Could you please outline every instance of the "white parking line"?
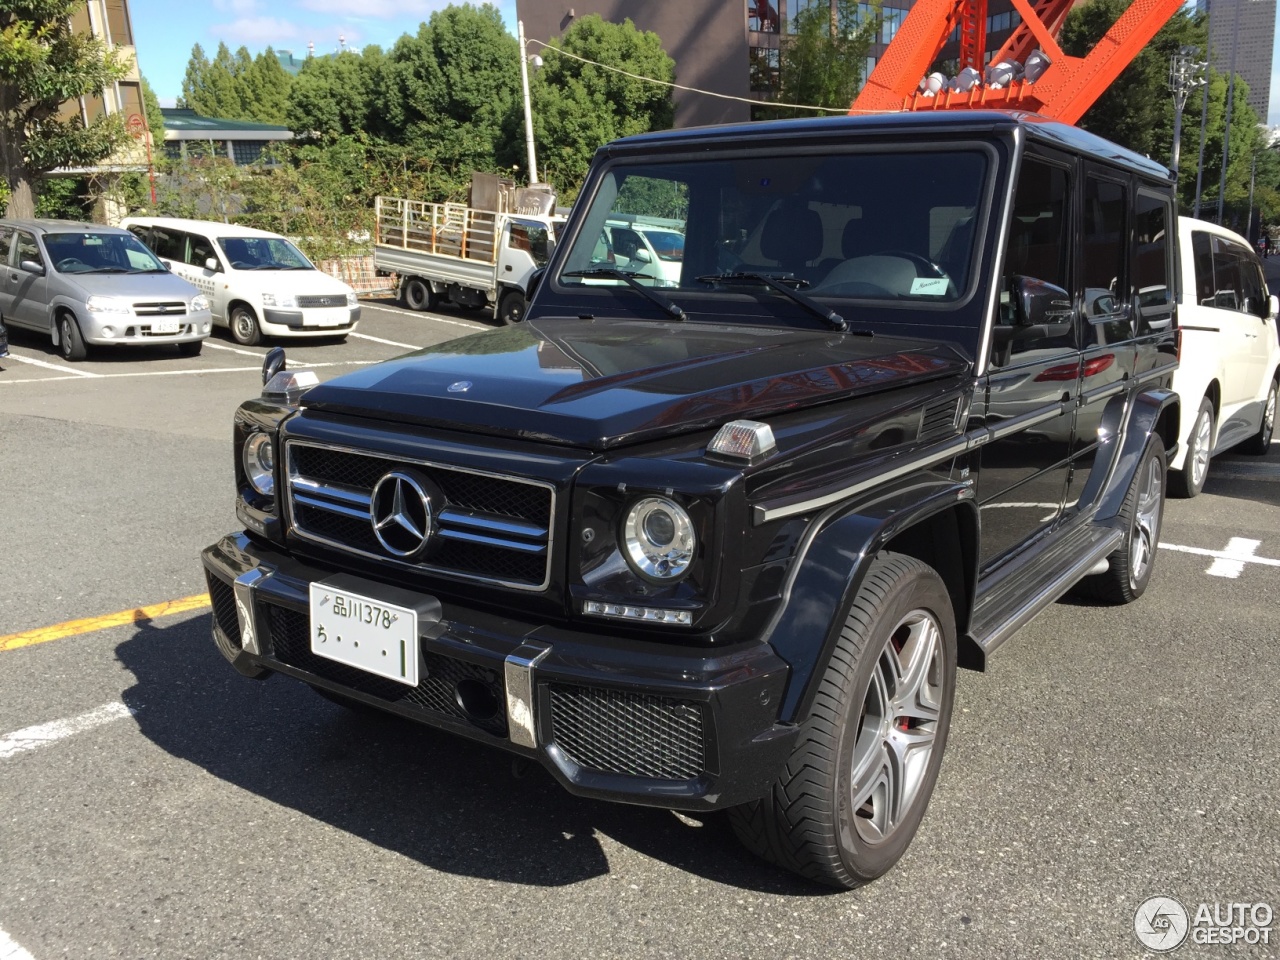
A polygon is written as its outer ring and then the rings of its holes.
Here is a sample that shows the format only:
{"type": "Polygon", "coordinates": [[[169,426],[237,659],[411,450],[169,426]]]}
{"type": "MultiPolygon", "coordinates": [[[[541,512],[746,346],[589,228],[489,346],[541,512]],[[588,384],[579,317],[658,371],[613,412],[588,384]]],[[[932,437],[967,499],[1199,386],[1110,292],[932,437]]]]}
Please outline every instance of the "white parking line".
{"type": "Polygon", "coordinates": [[[418,345],[402,343],[356,332],[348,335],[350,336],[382,344],[414,350],[423,349],[418,345]]]}
{"type": "Polygon", "coordinates": [[[1214,550],[1160,542],[1159,547],[1163,549],[1214,558],[1214,562],[1205,572],[1211,575],[1235,578],[1242,573],[1246,564],[1256,564],[1273,567],[1280,567],[1280,560],[1255,556],[1254,551],[1260,546],[1258,541],[1241,538],[1231,538],[1225,550],[1214,550]],[[1223,565],[1219,566],[1221,560],[1223,565]]]}
{"type": "Polygon", "coordinates": [[[0,759],[4,759],[48,744],[75,734],[133,715],[134,711],[121,702],[112,702],[81,715],[67,719],[54,721],[25,728],[0,738],[0,759]]]}
{"type": "Polygon", "coordinates": [[[14,941],[4,930],[0,927],[0,960],[34,960],[31,954],[14,941]]]}
{"type": "Polygon", "coordinates": [[[15,360],[19,362],[64,373],[69,373],[81,378],[95,378],[100,376],[99,374],[50,363],[32,358],[22,356],[11,351],[5,359],[15,360]]]}
{"type": "MultiPolygon", "coordinates": [[[[214,368],[99,374],[93,374],[95,378],[109,379],[145,377],[183,376],[224,373],[260,372],[262,368],[254,366],[233,368],[214,368]]],[[[311,363],[299,365],[296,369],[305,369],[335,367],[358,365],[371,365],[382,361],[376,360],[351,360],[327,362],[311,363]]],[[[68,376],[57,376],[40,378],[6,379],[0,378],[0,385],[26,383],[45,383],[63,380],[76,380],[80,378],[68,376]]]]}
{"type": "Polygon", "coordinates": [[[218,350],[222,350],[248,356],[265,357],[265,352],[261,353],[230,346],[206,339],[204,342],[205,347],[218,350]]]}
{"type": "Polygon", "coordinates": [[[414,311],[398,307],[390,306],[378,303],[369,303],[364,306],[373,309],[382,310],[417,318],[426,318],[440,322],[465,327],[469,329],[480,330],[488,329],[487,325],[471,322],[461,321],[443,317],[437,314],[423,311],[414,311]]]}

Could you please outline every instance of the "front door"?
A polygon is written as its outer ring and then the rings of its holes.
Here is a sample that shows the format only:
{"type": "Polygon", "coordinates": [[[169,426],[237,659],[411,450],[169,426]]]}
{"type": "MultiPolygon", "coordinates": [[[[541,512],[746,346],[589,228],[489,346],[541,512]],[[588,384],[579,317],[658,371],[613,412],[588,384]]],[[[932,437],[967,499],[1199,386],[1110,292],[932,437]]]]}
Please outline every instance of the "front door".
{"type": "Polygon", "coordinates": [[[21,267],[22,262],[32,262],[48,268],[35,236],[19,229],[16,233],[8,274],[9,289],[13,298],[9,309],[13,320],[18,325],[47,332],[52,329],[48,301],[48,283],[45,275],[28,272],[21,267]]]}
{"type": "Polygon", "coordinates": [[[977,482],[981,522],[981,561],[986,568],[1054,525],[1060,518],[1066,488],[1080,359],[1073,332],[1025,338],[1016,328],[1011,286],[1015,277],[1031,277],[1069,290],[1072,167],[1070,161],[1047,152],[1043,156],[1027,155],[1022,164],[1009,227],[1008,249],[1002,274],[1001,313],[986,385],[987,425],[992,438],[982,450],[977,482]]]}

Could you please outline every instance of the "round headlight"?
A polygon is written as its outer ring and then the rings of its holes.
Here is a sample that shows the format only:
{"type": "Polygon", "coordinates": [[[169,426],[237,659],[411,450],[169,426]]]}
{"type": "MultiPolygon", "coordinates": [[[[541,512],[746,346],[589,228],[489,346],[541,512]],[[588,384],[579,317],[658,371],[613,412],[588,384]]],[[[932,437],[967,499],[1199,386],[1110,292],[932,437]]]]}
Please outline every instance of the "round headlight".
{"type": "Polygon", "coordinates": [[[274,492],[274,453],[270,437],[263,433],[256,433],[248,439],[243,449],[243,464],[247,478],[252,486],[258,493],[268,496],[274,492]]]}
{"type": "Polygon", "coordinates": [[[697,542],[692,520],[681,506],[665,498],[646,498],[633,504],[625,518],[622,531],[625,555],[632,568],[644,578],[659,581],[676,580],[687,572],[693,558],[697,542]]]}

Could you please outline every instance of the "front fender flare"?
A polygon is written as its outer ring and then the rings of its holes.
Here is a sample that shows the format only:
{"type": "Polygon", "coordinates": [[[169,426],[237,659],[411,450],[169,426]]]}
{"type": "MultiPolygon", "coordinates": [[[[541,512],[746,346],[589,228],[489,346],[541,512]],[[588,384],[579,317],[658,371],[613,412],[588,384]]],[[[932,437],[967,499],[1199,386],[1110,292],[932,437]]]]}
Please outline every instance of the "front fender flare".
{"type": "MultiPolygon", "coordinates": [[[[764,631],[764,638],[791,669],[779,716],[781,722],[799,722],[808,715],[822,675],[872,559],[896,535],[918,523],[952,508],[972,512],[972,530],[977,532],[977,508],[972,482],[939,478],[917,479],[879,491],[855,504],[838,504],[813,520],[796,553],[780,607],[764,631]]],[[[965,588],[971,605],[975,578],[969,577],[965,588]]]]}

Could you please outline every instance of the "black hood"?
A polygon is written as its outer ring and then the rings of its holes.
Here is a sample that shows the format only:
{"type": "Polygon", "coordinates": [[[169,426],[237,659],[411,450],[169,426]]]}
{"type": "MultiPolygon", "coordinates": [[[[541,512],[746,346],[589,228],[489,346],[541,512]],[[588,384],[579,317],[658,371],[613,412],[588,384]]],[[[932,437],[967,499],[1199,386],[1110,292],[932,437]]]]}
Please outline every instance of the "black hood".
{"type": "Polygon", "coordinates": [[[306,393],[302,404],[311,409],[597,449],[716,426],[732,419],[762,416],[962,373],[970,364],[951,347],[885,337],[868,338],[822,330],[611,319],[545,318],[455,340],[354,372],[316,386],[306,393]]]}

